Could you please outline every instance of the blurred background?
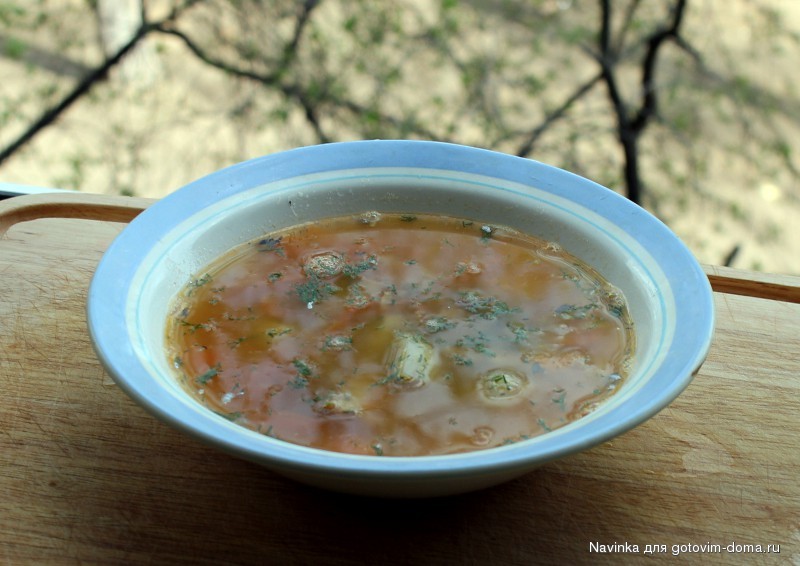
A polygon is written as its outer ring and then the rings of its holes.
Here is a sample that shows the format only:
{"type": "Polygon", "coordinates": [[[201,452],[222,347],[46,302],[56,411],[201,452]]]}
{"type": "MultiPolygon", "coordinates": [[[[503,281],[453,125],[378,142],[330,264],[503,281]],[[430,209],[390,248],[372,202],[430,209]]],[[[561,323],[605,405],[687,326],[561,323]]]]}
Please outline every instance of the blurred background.
{"type": "Polygon", "coordinates": [[[686,242],[701,262],[800,276],[800,1],[787,0],[304,0],[0,0],[0,182],[158,198],[207,173],[259,155],[311,144],[370,138],[434,139],[488,148],[545,162],[578,173],[631,198],[658,216],[686,242]]]}

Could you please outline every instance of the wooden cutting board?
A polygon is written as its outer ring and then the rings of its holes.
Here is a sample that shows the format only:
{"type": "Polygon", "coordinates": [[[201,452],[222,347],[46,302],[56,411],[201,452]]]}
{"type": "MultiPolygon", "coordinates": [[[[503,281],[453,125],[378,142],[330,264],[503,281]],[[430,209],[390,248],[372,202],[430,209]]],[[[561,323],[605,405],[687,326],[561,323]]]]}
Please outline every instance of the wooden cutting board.
{"type": "Polygon", "coordinates": [[[206,447],[159,422],[133,403],[105,374],[92,351],[84,319],[86,290],[96,264],[113,237],[151,200],[60,194],[13,198],[0,204],[0,562],[6,564],[251,564],[565,564],[652,560],[701,559],[711,564],[800,564],[800,280],[710,267],[718,314],[715,339],[707,361],[690,387],[669,407],[642,426],[596,448],[547,465],[519,480],[481,492],[442,499],[401,501],[365,499],[313,490],[206,447]],[[779,545],[780,554],[730,553],[751,548],[779,545]],[[721,545],[716,553],[708,545],[721,545]]]}

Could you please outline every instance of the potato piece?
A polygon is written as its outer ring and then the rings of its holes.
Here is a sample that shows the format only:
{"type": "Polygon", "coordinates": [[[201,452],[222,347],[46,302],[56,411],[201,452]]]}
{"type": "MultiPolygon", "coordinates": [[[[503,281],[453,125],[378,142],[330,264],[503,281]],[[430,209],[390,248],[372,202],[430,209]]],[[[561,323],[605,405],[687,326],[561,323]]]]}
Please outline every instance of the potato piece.
{"type": "Polygon", "coordinates": [[[326,394],[315,400],[313,406],[313,410],[317,413],[323,415],[354,415],[360,413],[362,409],[358,401],[348,392],[339,391],[326,394]]]}
{"type": "Polygon", "coordinates": [[[427,384],[430,380],[430,374],[434,360],[434,348],[420,336],[402,333],[396,333],[389,360],[389,381],[406,389],[414,389],[427,384]]]}
{"type": "Polygon", "coordinates": [[[485,398],[492,401],[509,399],[518,396],[528,384],[527,377],[513,370],[507,369],[495,369],[488,372],[482,376],[479,382],[480,391],[485,398]]]}

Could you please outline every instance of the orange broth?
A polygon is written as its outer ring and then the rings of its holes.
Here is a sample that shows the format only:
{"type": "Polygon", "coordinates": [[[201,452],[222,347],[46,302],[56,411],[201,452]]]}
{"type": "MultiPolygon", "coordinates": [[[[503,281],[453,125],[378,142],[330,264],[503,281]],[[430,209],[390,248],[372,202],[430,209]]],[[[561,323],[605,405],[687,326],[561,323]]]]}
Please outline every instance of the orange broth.
{"type": "Polygon", "coordinates": [[[623,295],[588,266],[554,245],[509,229],[456,218],[371,212],[293,227],[239,246],[208,267],[181,294],[166,327],[169,356],[186,390],[210,409],[249,429],[292,443],[346,453],[392,456],[411,456],[456,453],[499,446],[539,435],[586,415],[617,389],[627,373],[634,347],[632,325],[623,295]]]}

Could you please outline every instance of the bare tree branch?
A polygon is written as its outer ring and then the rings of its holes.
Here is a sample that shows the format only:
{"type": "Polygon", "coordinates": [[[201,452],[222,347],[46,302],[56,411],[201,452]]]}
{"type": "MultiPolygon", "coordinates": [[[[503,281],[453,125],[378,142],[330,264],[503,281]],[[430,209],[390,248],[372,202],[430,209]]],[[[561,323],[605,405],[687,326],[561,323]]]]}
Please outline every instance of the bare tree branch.
{"type": "Polygon", "coordinates": [[[150,24],[145,21],[137,30],[128,42],[99,66],[88,73],[84,78],[80,80],[70,92],[54,106],[44,111],[42,115],[13,141],[0,152],[0,165],[4,162],[45,128],[54,122],[77,101],[89,92],[93,86],[107,77],[109,71],[121,62],[124,57],[145,37],[155,29],[176,18],[187,9],[201,0],[187,0],[182,4],[175,6],[168,16],[161,22],[150,24]]]}
{"type": "Polygon", "coordinates": [[[298,52],[298,48],[303,32],[309,21],[313,10],[318,6],[321,0],[305,0],[297,19],[294,33],[292,39],[284,49],[284,57],[281,66],[286,67],[292,61],[298,52]]]}
{"type": "Polygon", "coordinates": [[[628,6],[623,19],[623,23],[617,38],[615,49],[616,54],[622,52],[627,38],[627,34],[631,27],[634,15],[641,3],[641,0],[631,0],[628,6]]]}
{"type": "Polygon", "coordinates": [[[144,25],[139,28],[134,36],[110,58],[83,78],[60,102],[53,107],[48,109],[19,136],[0,152],[0,165],[32,139],[41,131],[52,123],[65,111],[84,95],[98,82],[104,79],[111,68],[118,64],[126,54],[134,48],[144,36],[151,31],[151,26],[144,25]]]}
{"type": "MultiPolygon", "coordinates": [[[[231,75],[251,80],[280,91],[285,97],[295,100],[303,110],[306,119],[314,130],[319,141],[323,143],[330,141],[329,137],[322,129],[316,107],[316,101],[305,91],[296,85],[280,82],[290,60],[285,58],[280,67],[268,73],[260,73],[232,65],[220,59],[215,58],[210,55],[185,33],[173,27],[159,26],[157,31],[178,37],[196,57],[208,65],[223,71],[231,75]]],[[[298,27],[298,32],[303,28],[298,27]]],[[[293,38],[292,43],[296,42],[293,38]]]]}
{"type": "Polygon", "coordinates": [[[601,74],[602,78],[606,84],[610,98],[618,120],[620,131],[627,128],[628,119],[626,106],[621,96],[614,72],[614,67],[617,61],[616,55],[611,44],[611,7],[610,0],[601,0],[602,15],[601,16],[601,25],[599,45],[599,53],[596,58],[601,68],[601,74]]]}
{"type": "MultiPolygon", "coordinates": [[[[328,104],[361,117],[374,111],[349,99],[342,99],[327,90],[312,93],[300,84],[285,82],[285,75],[298,50],[301,36],[313,9],[319,4],[319,0],[307,0],[299,14],[293,36],[283,49],[284,55],[278,67],[266,73],[261,73],[234,65],[212,56],[190,37],[185,33],[170,25],[158,26],[158,31],[179,38],[193,54],[206,64],[234,76],[254,81],[264,86],[275,89],[284,95],[287,99],[294,100],[301,108],[307,121],[322,144],[333,140],[322,128],[319,111],[322,104],[328,104]]],[[[378,114],[377,119],[381,122],[398,128],[409,124],[405,121],[385,114],[378,114]]],[[[434,140],[440,138],[435,133],[417,124],[412,124],[413,130],[419,134],[434,140]]]]}
{"type": "Polygon", "coordinates": [[[306,0],[303,4],[297,18],[292,39],[284,46],[281,60],[277,68],[266,75],[231,65],[221,60],[212,57],[186,34],[172,26],[162,25],[157,26],[158,31],[178,37],[196,57],[208,65],[226,72],[232,75],[258,82],[264,85],[274,87],[283,93],[287,98],[294,99],[301,107],[308,122],[315,132],[319,141],[323,143],[330,141],[329,137],[322,129],[315,102],[309,94],[295,85],[283,84],[280,79],[296,56],[303,32],[309,21],[312,12],[319,4],[321,0],[306,0]]]}
{"type": "Polygon", "coordinates": [[[641,130],[646,126],[648,121],[657,111],[657,91],[655,83],[655,74],[657,57],[661,47],[668,40],[677,38],[679,29],[681,25],[686,6],[686,0],[678,0],[672,8],[672,20],[669,26],[661,28],[652,34],[648,40],[648,46],[642,66],[642,88],[644,100],[635,118],[631,121],[630,126],[637,132],[641,130]]]}
{"type": "Polygon", "coordinates": [[[565,115],[574,104],[584,96],[589,93],[592,89],[603,77],[602,73],[598,73],[581,85],[557,108],[547,115],[543,121],[535,128],[530,133],[524,142],[517,150],[516,155],[522,157],[526,157],[531,154],[538,140],[551,126],[565,115]]]}
{"type": "Polygon", "coordinates": [[[617,119],[617,135],[624,152],[624,176],[628,198],[638,203],[642,200],[642,181],[638,163],[639,158],[638,139],[652,118],[657,115],[658,107],[657,91],[655,81],[657,57],[664,44],[669,40],[676,41],[679,37],[679,31],[686,8],[687,0],[677,0],[671,9],[671,20],[669,24],[661,27],[648,36],[646,42],[647,48],[641,64],[642,71],[641,88],[643,101],[632,117],[621,94],[614,71],[618,58],[617,52],[612,49],[612,9],[610,0],[600,0],[601,8],[601,28],[599,34],[599,52],[595,57],[600,65],[602,78],[606,85],[609,98],[617,119]]]}

